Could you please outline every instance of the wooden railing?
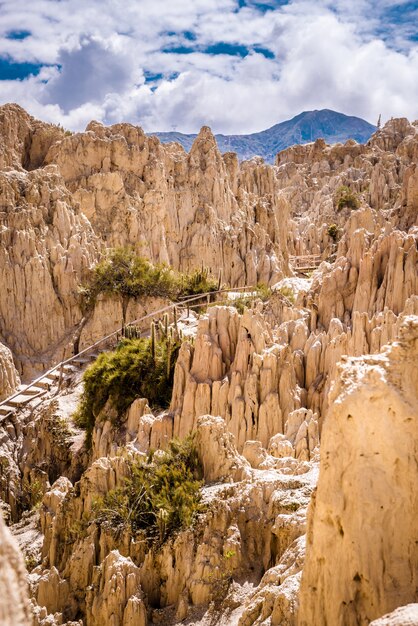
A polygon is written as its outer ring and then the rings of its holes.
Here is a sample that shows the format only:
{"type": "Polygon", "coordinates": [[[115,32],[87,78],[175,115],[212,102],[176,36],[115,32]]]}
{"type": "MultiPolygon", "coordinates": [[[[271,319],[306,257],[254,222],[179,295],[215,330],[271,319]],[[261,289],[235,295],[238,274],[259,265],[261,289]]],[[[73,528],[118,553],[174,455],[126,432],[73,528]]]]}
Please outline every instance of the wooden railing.
{"type": "Polygon", "coordinates": [[[292,256],[289,258],[290,264],[292,268],[299,271],[303,271],[314,270],[319,266],[322,261],[321,255],[302,255],[300,256],[292,256]]]}
{"type": "MultiPolygon", "coordinates": [[[[20,396],[27,395],[27,399],[20,401],[19,406],[27,403],[43,394],[41,392],[31,395],[26,393],[38,385],[46,378],[56,373],[62,372],[66,366],[70,366],[101,346],[108,345],[112,339],[116,339],[123,334],[123,328],[119,328],[103,337],[74,355],[58,363],[24,387],[0,402],[0,409],[8,407],[10,403],[20,396]]],[[[223,289],[184,298],[180,301],[173,303],[126,324],[124,328],[136,325],[175,309],[180,309],[195,308],[202,305],[201,300],[206,301],[208,304],[213,296],[230,292],[255,290],[252,286],[223,289]]],[[[11,406],[9,411],[0,415],[0,422],[13,412],[19,407],[11,406]]],[[[45,393],[49,390],[45,389],[45,393]]]]}

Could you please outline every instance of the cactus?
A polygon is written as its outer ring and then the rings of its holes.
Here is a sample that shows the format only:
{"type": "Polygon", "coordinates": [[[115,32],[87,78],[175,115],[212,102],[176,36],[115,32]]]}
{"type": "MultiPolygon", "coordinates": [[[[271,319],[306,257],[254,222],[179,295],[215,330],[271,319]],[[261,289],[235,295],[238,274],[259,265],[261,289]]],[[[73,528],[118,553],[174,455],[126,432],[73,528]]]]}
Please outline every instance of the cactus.
{"type": "Polygon", "coordinates": [[[172,343],[171,340],[168,340],[166,346],[166,360],[167,358],[166,367],[167,367],[166,371],[167,381],[170,377],[171,367],[172,343]]]}
{"type": "Polygon", "coordinates": [[[168,513],[166,509],[160,508],[157,517],[157,522],[160,540],[162,542],[163,542],[166,534],[166,526],[168,518],[168,513]]]}
{"type": "Polygon", "coordinates": [[[173,321],[174,327],[176,334],[177,338],[178,336],[178,328],[177,311],[177,307],[174,307],[173,312],[173,321]]]}
{"type": "Polygon", "coordinates": [[[156,324],[152,321],[151,328],[151,352],[153,360],[154,364],[156,360],[156,324]]]}

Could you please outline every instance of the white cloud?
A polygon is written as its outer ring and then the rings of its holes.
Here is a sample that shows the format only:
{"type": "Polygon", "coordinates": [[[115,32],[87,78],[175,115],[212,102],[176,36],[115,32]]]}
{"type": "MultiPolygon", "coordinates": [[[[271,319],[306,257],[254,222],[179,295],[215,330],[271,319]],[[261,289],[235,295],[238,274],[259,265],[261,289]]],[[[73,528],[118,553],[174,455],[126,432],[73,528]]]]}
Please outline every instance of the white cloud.
{"type": "Polygon", "coordinates": [[[19,81],[0,81],[0,102],[17,101],[35,115],[74,129],[82,129],[92,117],[110,124],[122,120],[140,124],[147,130],[170,130],[173,125],[186,132],[197,131],[202,124],[210,124],[216,132],[234,133],[255,132],[311,108],[330,108],[376,121],[380,112],[384,118],[395,116],[418,117],[418,45],[410,38],[411,26],[401,12],[408,6],[405,0],[294,0],[282,6],[273,0],[269,3],[275,10],[261,11],[254,0],[239,10],[237,0],[74,0],[31,0],[3,0],[0,33],[0,56],[11,56],[15,61],[48,64],[38,76],[19,81]],[[248,47],[248,56],[205,53],[205,48],[221,43],[248,47]],[[32,35],[20,40],[7,38],[7,32],[29,30],[32,35]],[[145,83],[144,72],[163,76],[154,83],[145,83]],[[274,60],[254,51],[254,47],[274,51],[274,60]],[[180,54],[178,47],[196,50],[189,54],[180,54]],[[163,49],[175,49],[169,55],[163,49]]]}

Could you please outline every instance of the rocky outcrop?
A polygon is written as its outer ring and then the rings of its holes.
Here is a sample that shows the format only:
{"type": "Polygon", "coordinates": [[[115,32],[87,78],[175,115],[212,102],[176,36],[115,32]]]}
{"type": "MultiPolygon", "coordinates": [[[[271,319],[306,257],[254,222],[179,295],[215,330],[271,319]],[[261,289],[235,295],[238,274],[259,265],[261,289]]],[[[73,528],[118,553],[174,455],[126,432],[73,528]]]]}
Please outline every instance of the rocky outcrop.
{"type": "Polygon", "coordinates": [[[31,620],[29,606],[26,572],[24,565],[23,558],[16,543],[12,538],[4,523],[2,515],[0,513],[0,586],[2,591],[0,595],[0,623],[4,626],[28,626],[31,620]]]}
{"type": "Polygon", "coordinates": [[[318,324],[327,329],[332,318],[338,318],[346,323],[351,320],[354,312],[367,313],[369,318],[375,314],[386,309],[396,314],[402,312],[409,297],[416,294],[418,290],[418,247],[416,234],[407,235],[403,232],[397,230],[383,234],[373,241],[373,237],[365,229],[357,228],[352,232],[349,223],[346,240],[340,243],[341,254],[331,270],[323,276],[318,297],[318,324]]]}
{"type": "Polygon", "coordinates": [[[0,280],[7,297],[0,298],[1,337],[19,361],[21,370],[28,374],[40,366],[45,369],[57,352],[60,358],[82,316],[77,295],[77,285],[87,269],[97,257],[97,245],[95,236],[88,222],[76,207],[55,166],[44,169],[31,172],[0,172],[0,195],[2,199],[2,210],[0,214],[0,280]]]}
{"type": "Polygon", "coordinates": [[[371,622],[369,626],[415,626],[418,622],[418,604],[410,604],[397,609],[391,613],[371,622]]]}
{"type": "Polygon", "coordinates": [[[249,600],[237,626],[258,626],[262,624],[271,624],[271,626],[296,626],[299,607],[299,592],[301,573],[305,556],[305,537],[301,536],[292,543],[283,555],[277,565],[269,569],[263,577],[254,596],[249,600]]]}
{"type": "Polygon", "coordinates": [[[320,474],[317,493],[311,505],[306,562],[302,580],[300,625],[323,624],[363,625],[400,605],[417,600],[418,554],[416,540],[416,517],[418,505],[416,486],[418,477],[415,459],[417,448],[417,433],[418,379],[415,365],[418,353],[418,317],[405,318],[399,340],[378,356],[350,358],[341,365],[331,396],[331,406],[323,429],[320,474]]]}
{"type": "Polygon", "coordinates": [[[345,144],[327,145],[320,138],[312,144],[291,147],[278,154],[276,159],[278,184],[289,202],[292,218],[289,239],[290,254],[322,254],[323,259],[335,255],[335,242],[328,232],[329,225],[335,224],[338,228],[335,237],[337,241],[343,234],[345,223],[353,211],[347,207],[338,208],[336,202],[339,188],[347,185],[356,197],[360,207],[370,207],[378,213],[381,219],[389,219],[392,226],[407,230],[417,224],[418,217],[416,199],[416,167],[418,147],[417,123],[411,124],[405,119],[389,120],[380,131],[376,132],[365,146],[349,140],[345,144]]]}
{"type": "Polygon", "coordinates": [[[46,155],[51,145],[64,136],[64,130],[54,125],[41,122],[35,119],[28,114],[19,106],[15,104],[8,104],[0,107],[0,135],[2,139],[0,150],[0,170],[10,169],[19,170],[32,170],[42,166],[46,155]]]}
{"type": "Polygon", "coordinates": [[[202,489],[206,509],[192,527],[180,533],[158,549],[149,550],[143,540],[130,535],[129,531],[118,536],[95,522],[92,506],[97,497],[122,484],[127,468],[126,458],[134,453],[132,448],[125,448],[122,456],[100,459],[93,463],[74,488],[67,479],[60,478],[44,497],[41,513],[41,525],[45,538],[43,548],[43,569],[32,574],[37,603],[49,613],[59,613],[72,620],[80,610],[85,615],[87,625],[110,624],[109,615],[114,626],[146,623],[146,612],[156,608],[169,611],[174,604],[179,621],[187,615],[189,608],[207,605],[210,600],[225,594],[233,578],[258,582],[269,567],[278,564],[280,571],[289,569],[290,557],[282,561],[284,553],[304,531],[305,512],[315,475],[297,461],[283,473],[251,469],[249,463],[239,455],[222,419],[204,415],[197,422],[196,445],[204,469],[206,481],[212,483],[202,489]]]}
{"type": "Polygon", "coordinates": [[[124,557],[115,549],[107,555],[100,566],[95,569],[92,581],[92,589],[86,596],[87,612],[86,619],[88,624],[92,626],[100,626],[108,623],[111,619],[113,624],[119,624],[123,626],[147,626],[147,611],[144,603],[141,588],[141,581],[140,570],[129,557],[124,557]]]}
{"type": "MultiPolygon", "coordinates": [[[[120,302],[102,297],[88,316],[81,309],[76,287],[106,247],[128,245],[151,259],[187,272],[204,264],[231,286],[264,282],[275,287],[266,302],[248,297],[227,306],[211,306],[186,329],[176,367],[170,408],[153,413],[146,398],[138,398],[123,416],[107,405],[96,419],[91,451],[83,450],[83,436],[71,419],[81,392],[79,372],[63,385],[0,423],[0,493],[12,521],[43,497],[30,578],[35,626],[71,624],[126,626],[151,622],[173,624],[207,613],[202,623],[236,623],[245,626],[364,624],[401,604],[414,601],[416,561],[413,530],[416,500],[413,494],[417,379],[412,364],[415,327],[408,316],[418,315],[417,252],[417,125],[393,119],[364,146],[351,141],[328,147],[322,140],[283,151],[272,168],[256,158],[240,164],[232,152],[221,156],[209,128],[203,127],[189,154],[176,144],[163,146],[129,123],[105,127],[93,121],[83,133],[71,134],[36,121],[14,105],[0,108],[0,154],[1,228],[0,275],[6,296],[0,299],[0,338],[11,350],[0,351],[0,382],[8,395],[19,382],[12,360],[25,377],[103,336],[120,326],[120,302]],[[192,432],[207,482],[201,490],[205,509],[191,525],[154,550],[127,524],[117,533],[96,517],[96,500],[123,485],[133,459],[142,459],[153,449],[158,458],[174,436],[182,438],[192,432]],[[288,254],[319,254],[323,262],[310,276],[289,276],[288,254]],[[316,479],[320,445],[322,466],[317,496],[312,499],[306,568],[304,574],[306,508],[316,479]],[[337,205],[340,186],[350,186],[359,208],[337,205]],[[378,355],[387,342],[395,343],[378,355]]],[[[130,304],[127,317],[132,320],[164,305],[146,300],[130,304]]]]}
{"type": "Polygon", "coordinates": [[[195,429],[197,417],[208,414],[222,417],[236,440],[238,449],[242,450],[246,440],[259,440],[266,448],[271,437],[279,432],[283,433],[285,421],[290,412],[301,406],[301,390],[298,386],[297,361],[288,345],[281,345],[273,341],[272,329],[264,320],[261,309],[246,310],[242,316],[232,307],[218,307],[210,309],[207,315],[200,320],[194,348],[188,343],[183,344],[176,366],[174,387],[170,410],[174,415],[174,435],[182,437],[195,429]]]}
{"type": "MultiPolygon", "coordinates": [[[[124,123],[107,128],[95,122],[90,123],[85,133],[69,134],[56,127],[36,121],[15,105],[0,107],[0,135],[3,141],[0,162],[0,194],[2,198],[0,276],[6,298],[0,298],[0,337],[11,349],[21,371],[28,377],[73,349],[74,336],[85,323],[77,294],[78,286],[104,247],[131,246],[154,261],[167,263],[187,273],[205,264],[216,278],[220,272],[225,283],[232,285],[273,283],[289,271],[286,241],[288,206],[278,189],[273,168],[255,160],[240,166],[235,156],[222,157],[210,129],[204,126],[188,155],[179,145],[162,146],[155,137],[148,138],[140,128],[124,123]]],[[[83,331],[82,343],[104,331],[116,330],[119,320],[109,329],[103,321],[115,320],[112,305],[105,314],[95,315],[83,331]]]]}
{"type": "Polygon", "coordinates": [[[154,261],[167,263],[183,271],[190,271],[205,264],[216,277],[220,270],[227,284],[238,285],[273,281],[287,270],[286,231],[288,212],[286,202],[280,197],[272,168],[255,161],[240,168],[236,158],[222,158],[210,129],[203,126],[188,155],[177,143],[163,147],[155,137],[148,138],[140,128],[124,123],[107,128],[93,121],[84,133],[79,133],[56,143],[49,151],[46,162],[57,164],[67,185],[97,234],[110,246],[132,245],[154,261]]]}
{"type": "Polygon", "coordinates": [[[199,417],[197,425],[196,446],[199,456],[202,460],[205,481],[209,483],[230,480],[237,482],[251,477],[251,473],[249,467],[244,458],[238,455],[234,443],[234,438],[226,429],[224,420],[219,417],[213,417],[209,415],[199,417]]]}
{"type": "Polygon", "coordinates": [[[1,400],[14,393],[18,389],[20,382],[20,377],[14,365],[11,351],[4,345],[0,343],[0,400],[1,400]]]}

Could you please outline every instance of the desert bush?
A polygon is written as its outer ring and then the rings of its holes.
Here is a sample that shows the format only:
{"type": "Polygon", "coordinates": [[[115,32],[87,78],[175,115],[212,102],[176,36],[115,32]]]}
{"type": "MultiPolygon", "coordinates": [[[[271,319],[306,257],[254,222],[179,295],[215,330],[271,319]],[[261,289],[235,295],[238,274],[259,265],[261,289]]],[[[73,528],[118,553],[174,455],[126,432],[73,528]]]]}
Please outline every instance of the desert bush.
{"type": "Polygon", "coordinates": [[[164,338],[160,341],[155,341],[154,334],[152,338],[123,339],[114,351],[105,352],[99,355],[95,362],[88,367],[83,375],[84,389],[74,419],[77,425],[86,429],[87,433],[86,443],[89,448],[91,444],[91,437],[95,422],[100,412],[109,401],[119,419],[135,399],[139,397],[146,397],[151,406],[164,408],[168,406],[171,396],[175,364],[180,346],[180,341],[171,337],[164,338]]]}
{"type": "Polygon", "coordinates": [[[336,224],[332,224],[328,227],[327,231],[328,235],[336,242],[338,238],[339,232],[339,230],[336,224]]]}
{"type": "Polygon", "coordinates": [[[134,250],[127,248],[117,248],[108,250],[105,256],[93,269],[89,277],[79,288],[80,304],[84,314],[92,310],[99,294],[115,295],[120,298],[122,306],[122,326],[125,325],[127,309],[130,301],[141,297],[150,296],[174,299],[184,296],[191,296],[203,293],[216,291],[219,287],[219,282],[212,278],[206,268],[199,269],[190,274],[183,274],[175,271],[163,264],[154,265],[144,258],[136,254],[134,250]]]}
{"type": "Polygon", "coordinates": [[[354,210],[359,208],[360,202],[358,196],[347,186],[343,185],[338,188],[335,195],[335,203],[338,210],[339,211],[346,207],[354,210]]]}
{"type": "Polygon", "coordinates": [[[109,492],[94,502],[92,521],[110,530],[116,535],[128,530],[134,534],[142,533],[148,541],[160,544],[177,532],[191,525],[196,514],[204,509],[201,503],[202,470],[194,444],[192,435],[181,441],[172,439],[166,452],[143,460],[130,461],[129,475],[122,486],[109,492]]]}
{"type": "Polygon", "coordinates": [[[179,289],[178,287],[177,297],[191,296],[206,293],[217,291],[220,287],[220,279],[216,280],[210,276],[208,268],[201,267],[201,269],[197,269],[190,274],[179,274],[178,279],[179,289]]]}
{"type": "Polygon", "coordinates": [[[22,506],[23,510],[37,509],[40,507],[44,493],[44,487],[41,481],[37,479],[32,480],[24,477],[22,484],[22,506]]]}
{"type": "Polygon", "coordinates": [[[295,302],[295,296],[294,292],[290,286],[285,285],[280,287],[277,291],[279,293],[290,301],[290,303],[294,304],[295,302]]]}
{"type": "Polygon", "coordinates": [[[235,299],[231,301],[231,305],[237,309],[240,314],[243,314],[244,310],[252,305],[253,302],[260,299],[264,302],[268,300],[272,295],[272,291],[269,287],[264,284],[260,284],[256,287],[255,291],[250,294],[244,294],[235,299]]]}

